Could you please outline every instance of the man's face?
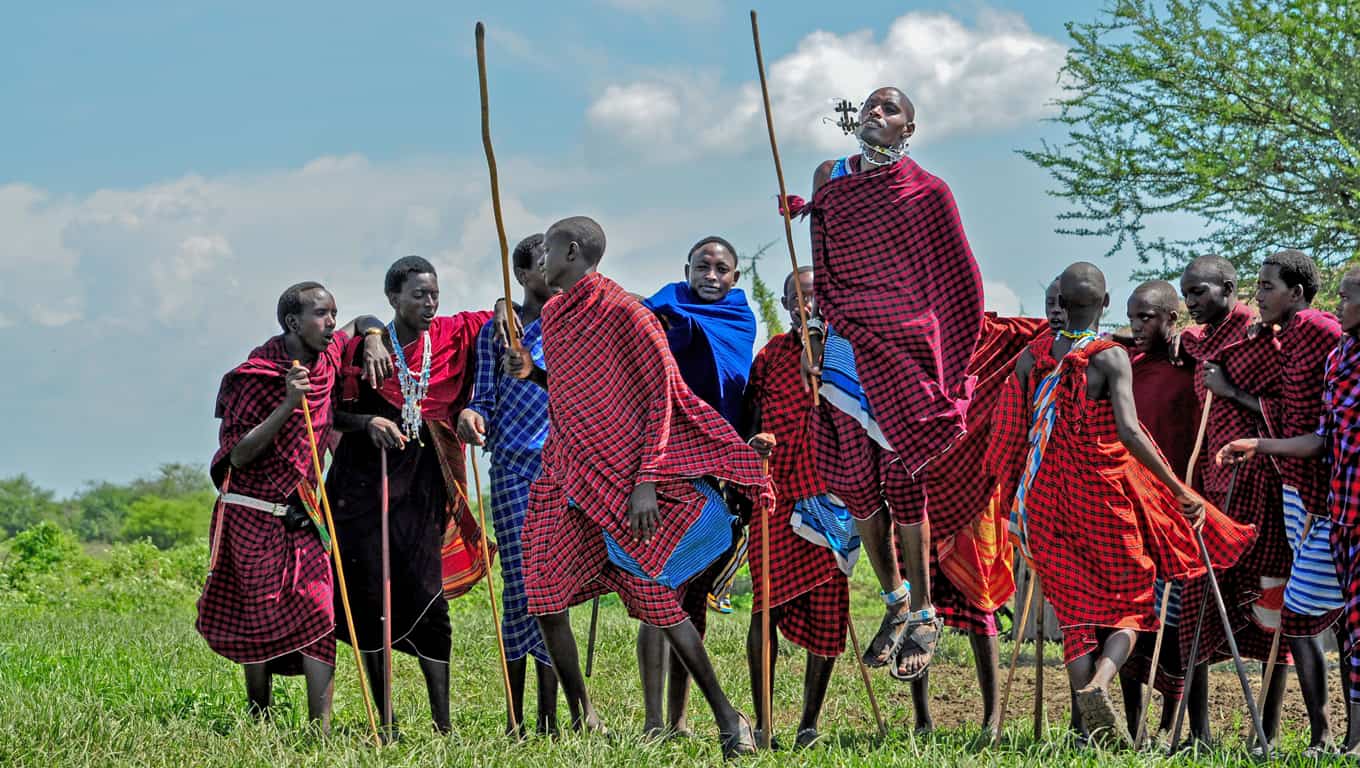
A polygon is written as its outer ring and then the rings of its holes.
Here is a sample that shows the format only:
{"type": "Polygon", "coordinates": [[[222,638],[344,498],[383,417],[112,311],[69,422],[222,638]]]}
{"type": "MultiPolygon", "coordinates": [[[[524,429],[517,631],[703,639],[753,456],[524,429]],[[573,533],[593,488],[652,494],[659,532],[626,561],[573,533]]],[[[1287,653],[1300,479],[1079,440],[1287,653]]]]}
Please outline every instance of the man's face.
{"type": "Polygon", "coordinates": [[[1144,353],[1160,348],[1167,343],[1170,329],[1174,326],[1174,319],[1163,309],[1153,305],[1136,293],[1127,303],[1127,314],[1136,350],[1144,353]]]}
{"type": "MultiPolygon", "coordinates": [[[[786,280],[782,304],[789,312],[793,328],[797,329],[801,327],[801,318],[798,305],[798,296],[793,280],[786,280]]],[[[810,316],[816,314],[816,307],[814,295],[815,280],[812,271],[798,273],[796,277],[798,289],[800,288],[810,316]]]]}
{"type": "Polygon", "coordinates": [[[1302,297],[1300,287],[1289,288],[1281,277],[1278,266],[1271,264],[1263,267],[1259,272],[1255,297],[1262,323],[1266,325],[1284,324],[1296,304],[1302,297]]]}
{"type": "Polygon", "coordinates": [[[1066,313],[1062,307],[1059,298],[1059,283],[1055,280],[1047,288],[1045,294],[1045,303],[1046,315],[1050,329],[1056,332],[1065,329],[1067,320],[1066,313]]]}
{"type": "Polygon", "coordinates": [[[1337,314],[1340,323],[1344,332],[1353,336],[1360,336],[1360,281],[1347,279],[1342,281],[1339,292],[1340,303],[1337,314]]]}
{"type": "Polygon", "coordinates": [[[388,294],[389,301],[399,319],[407,326],[417,331],[426,331],[437,313],[439,305],[439,289],[436,275],[432,273],[411,273],[406,276],[400,292],[388,294]]]}
{"type": "Polygon", "coordinates": [[[517,281],[525,290],[526,294],[543,301],[552,296],[553,292],[546,284],[540,266],[545,249],[542,243],[534,248],[527,268],[516,267],[514,271],[517,281]]]}
{"type": "Polygon", "coordinates": [[[737,268],[735,255],[720,243],[706,243],[691,252],[685,271],[690,290],[704,302],[715,302],[724,299],[735,285],[740,275],[737,268]]]}
{"type": "Polygon", "coordinates": [[[860,122],[859,135],[866,142],[882,147],[893,147],[914,133],[915,126],[899,93],[893,88],[883,88],[873,92],[861,107],[859,118],[860,122]]]}
{"type": "Polygon", "coordinates": [[[288,321],[293,331],[302,341],[306,348],[316,353],[320,353],[327,349],[331,343],[337,322],[337,308],[333,297],[324,289],[316,288],[301,293],[302,308],[298,314],[290,316],[288,321]]]}
{"type": "Polygon", "coordinates": [[[571,268],[573,257],[579,258],[579,254],[572,253],[577,246],[567,235],[551,228],[545,237],[543,254],[540,259],[539,266],[545,285],[553,292],[561,291],[571,268]]]}
{"type": "Polygon", "coordinates": [[[1229,310],[1229,303],[1236,287],[1231,281],[1222,282],[1218,275],[1206,270],[1192,268],[1184,273],[1181,279],[1181,290],[1183,299],[1190,317],[1195,323],[1211,325],[1218,323],[1226,316],[1229,310]]]}

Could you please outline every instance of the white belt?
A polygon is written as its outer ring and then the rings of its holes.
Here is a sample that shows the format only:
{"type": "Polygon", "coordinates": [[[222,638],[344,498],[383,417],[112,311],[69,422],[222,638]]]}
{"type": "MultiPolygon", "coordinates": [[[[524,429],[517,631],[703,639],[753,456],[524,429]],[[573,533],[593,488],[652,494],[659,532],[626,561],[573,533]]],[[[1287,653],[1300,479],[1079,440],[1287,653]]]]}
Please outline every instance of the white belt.
{"type": "Polygon", "coordinates": [[[285,517],[290,511],[291,507],[287,504],[274,503],[236,493],[225,493],[220,496],[222,503],[242,506],[266,512],[276,517],[285,517]]]}

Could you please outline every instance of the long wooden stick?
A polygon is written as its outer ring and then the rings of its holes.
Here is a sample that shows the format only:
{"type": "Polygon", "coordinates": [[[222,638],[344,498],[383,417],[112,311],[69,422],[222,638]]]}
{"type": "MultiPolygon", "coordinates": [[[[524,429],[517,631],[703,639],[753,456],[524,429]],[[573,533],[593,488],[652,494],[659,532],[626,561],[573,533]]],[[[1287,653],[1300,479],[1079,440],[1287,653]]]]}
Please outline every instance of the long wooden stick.
{"type": "Polygon", "coordinates": [[[584,675],[589,678],[593,672],[593,666],[595,655],[600,603],[600,597],[596,596],[592,601],[591,616],[588,637],[586,662],[584,675]]]}
{"type": "MultiPolygon", "coordinates": [[[[1159,612],[1159,623],[1154,642],[1154,646],[1148,680],[1145,689],[1140,713],[1134,738],[1135,748],[1140,747],[1147,734],[1146,722],[1150,708],[1161,651],[1164,640],[1169,604],[1173,585],[1169,579],[1163,579],[1163,597],[1159,612]]],[[[1185,485],[1190,488],[1193,480],[1195,466],[1201,453],[1207,430],[1207,425],[1213,402],[1213,393],[1207,390],[1196,436],[1188,466],[1185,471],[1185,485]]]]}
{"type": "MultiPolygon", "coordinates": [[[[751,9],[750,14],[753,40],[769,140],[778,181],[781,209],[797,299],[803,346],[809,365],[815,367],[807,326],[809,313],[807,303],[803,294],[798,276],[799,267],[794,244],[789,207],[781,161],[777,143],[762,52],[756,11],[751,9]]],[[[812,386],[814,406],[818,400],[818,384],[814,381],[812,386]]]]}
{"type": "MultiPolygon", "coordinates": [[[[302,403],[305,424],[315,472],[317,477],[320,500],[331,542],[333,557],[346,623],[357,668],[360,685],[360,693],[363,701],[375,744],[381,746],[381,739],[372,703],[370,702],[367,676],[358,645],[358,639],[355,629],[344,573],[340,546],[325,487],[320,456],[313,428],[308,399],[304,396],[302,403]]],[[[294,361],[294,365],[299,365],[298,361],[294,361]]]]}
{"type": "Polygon", "coordinates": [[[847,614],[847,626],[857,666],[869,700],[872,714],[875,720],[881,740],[888,737],[888,728],[880,710],[867,667],[864,663],[860,645],[854,623],[853,618],[847,614]]]}
{"type": "Polygon", "coordinates": [[[1028,621],[1028,617],[1034,601],[1037,576],[1033,568],[1029,568],[1030,576],[1027,584],[1025,601],[1019,623],[1015,626],[1012,656],[1008,673],[998,714],[998,726],[993,736],[993,744],[999,744],[1005,725],[1005,718],[1015,673],[1018,663],[1024,628],[1028,621]]]}
{"type": "Polygon", "coordinates": [[[382,711],[382,719],[385,730],[393,727],[393,710],[392,687],[393,672],[392,665],[392,615],[390,541],[390,497],[387,452],[385,448],[380,450],[381,482],[381,505],[380,509],[381,549],[382,603],[383,619],[382,656],[384,676],[382,711]]]}
{"type": "Polygon", "coordinates": [[[486,525],[485,502],[480,483],[480,478],[474,449],[469,445],[469,455],[474,481],[474,487],[478,496],[478,506],[480,529],[480,542],[486,570],[486,577],[492,617],[499,650],[500,663],[506,699],[506,704],[512,732],[519,735],[520,726],[515,713],[503,632],[498,613],[486,525]]]}
{"type": "MultiPolygon", "coordinates": [[[[763,606],[761,614],[761,674],[760,691],[765,723],[760,746],[768,750],[771,746],[774,723],[772,704],[771,615],[771,575],[772,565],[770,559],[770,505],[766,505],[762,512],[761,555],[763,566],[761,583],[763,606]]],[[[768,478],[770,470],[769,459],[765,457],[762,461],[763,474],[768,478]]]]}
{"type": "Polygon", "coordinates": [[[1033,736],[1035,742],[1039,742],[1044,734],[1044,672],[1045,666],[1044,662],[1046,633],[1046,608],[1042,584],[1036,571],[1031,571],[1031,575],[1035,582],[1036,622],[1035,653],[1035,678],[1034,729],[1033,736]]]}
{"type": "Polygon", "coordinates": [[[508,333],[507,343],[516,351],[520,350],[520,336],[512,296],[510,256],[501,207],[497,166],[490,134],[489,103],[485,55],[485,27],[479,20],[475,27],[476,56],[478,71],[481,111],[481,127],[483,144],[489,170],[491,199],[501,255],[506,322],[508,333]]]}

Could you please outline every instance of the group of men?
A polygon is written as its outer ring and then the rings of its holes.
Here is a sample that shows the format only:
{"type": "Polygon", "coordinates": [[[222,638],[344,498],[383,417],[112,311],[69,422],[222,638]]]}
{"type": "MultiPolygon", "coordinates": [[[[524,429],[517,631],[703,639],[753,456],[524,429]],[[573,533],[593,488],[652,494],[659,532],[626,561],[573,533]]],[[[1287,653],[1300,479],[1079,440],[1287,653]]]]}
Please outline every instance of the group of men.
{"type": "MultiPolygon", "coordinates": [[[[225,376],[217,399],[222,439],[211,469],[222,495],[213,516],[210,569],[197,626],[214,651],[244,665],[251,708],[268,713],[271,673],[305,673],[311,717],[327,724],[337,636],[361,651],[376,698],[385,677],[382,634],[420,661],[436,728],[449,730],[450,600],[492,568],[467,502],[466,445],[490,453],[490,504],[502,577],[503,632],[512,693],[511,723],[522,723],[527,658],[535,660],[539,732],[556,731],[557,688],[565,695],[573,729],[605,730],[586,687],[567,609],[611,591],[641,624],[636,646],[649,736],[685,735],[691,680],[713,710],[725,757],[775,743],[762,678],[782,636],[808,652],[796,747],[812,746],[836,657],[843,653],[849,617],[849,578],[861,547],[879,583],[885,613],[861,660],[911,684],[918,731],[932,728],[927,674],[946,624],[970,635],[987,734],[1000,729],[996,612],[1014,595],[1012,537],[1060,619],[1077,732],[1125,742],[1136,725],[1162,602],[1170,607],[1155,685],[1164,694],[1163,731],[1189,668],[1224,658],[1228,637],[1219,623],[1203,620],[1210,567],[1218,574],[1237,644],[1251,658],[1296,665],[1317,750],[1331,745],[1321,634],[1341,632],[1348,703],[1347,749],[1360,742],[1360,662],[1349,654],[1360,633],[1360,539],[1353,516],[1360,272],[1343,281],[1341,321],[1310,308],[1319,286],[1317,266],[1295,250],[1267,257],[1257,283],[1258,318],[1239,300],[1236,271],[1221,257],[1196,258],[1180,282],[1193,327],[1181,332],[1180,298],[1168,282],[1143,283],[1128,300],[1130,339],[1098,334],[1109,299],[1099,268],[1074,263],[1048,289],[1046,319],[1009,318],[983,312],[982,281],[948,187],[905,155],[915,108],[896,87],[872,92],[860,110],[860,153],[818,166],[811,199],[780,202],[811,221],[813,263],[788,275],[782,293],[793,327],[752,356],[757,324],[740,288],[738,251],[722,237],[703,237],[687,252],[683,279],[644,299],[599,273],[607,238],[592,218],[567,217],[515,247],[512,270],[523,292],[517,305],[440,317],[437,272],[421,257],[399,258],[384,277],[391,322],[363,316],[338,329],[334,298],[317,282],[293,285],[278,300],[279,334],[225,376]],[[729,700],[702,643],[709,603],[745,556],[756,588],[747,646],[754,725],[729,700]],[[384,615],[384,546],[389,546],[391,615],[384,615]],[[334,454],[327,478],[318,477],[313,448],[334,454]],[[1118,717],[1108,692],[1120,677],[1126,712],[1118,717]],[[334,526],[326,523],[317,490],[333,501],[334,526]],[[388,545],[378,533],[383,504],[391,518],[388,545]],[[347,596],[354,627],[334,619],[347,596]],[[337,589],[332,566],[343,565],[348,595],[337,589]],[[762,613],[776,629],[764,643],[762,613]]],[[[1205,674],[1187,690],[1192,736],[1209,740],[1205,674]]],[[[1264,712],[1268,738],[1278,731],[1284,674],[1274,676],[1264,712]]]]}

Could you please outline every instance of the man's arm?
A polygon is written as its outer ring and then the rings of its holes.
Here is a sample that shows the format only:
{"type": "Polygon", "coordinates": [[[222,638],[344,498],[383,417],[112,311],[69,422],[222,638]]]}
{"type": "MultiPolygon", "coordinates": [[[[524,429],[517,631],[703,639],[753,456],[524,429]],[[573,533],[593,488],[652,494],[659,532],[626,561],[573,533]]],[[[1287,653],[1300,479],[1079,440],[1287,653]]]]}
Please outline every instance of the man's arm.
{"type": "Polygon", "coordinates": [[[351,336],[362,336],[364,340],[362,353],[363,377],[375,388],[380,387],[383,382],[394,373],[386,338],[386,327],[376,316],[362,315],[352,320],[339,330],[351,336]]]}
{"type": "Polygon", "coordinates": [[[1234,385],[1221,365],[1212,361],[1204,363],[1203,368],[1205,387],[1217,397],[1225,399],[1254,414],[1259,414],[1263,411],[1258,397],[1234,385]]]}
{"type": "Polygon", "coordinates": [[[308,377],[308,369],[295,363],[285,376],[285,396],[278,406],[261,422],[246,433],[231,451],[230,460],[233,467],[244,467],[259,458],[267,449],[287,421],[301,405],[304,397],[311,387],[308,377]]]}
{"type": "Polygon", "coordinates": [[[1230,465],[1245,462],[1258,455],[1263,455],[1302,459],[1312,459],[1320,457],[1324,454],[1326,447],[1324,438],[1316,434],[1305,434],[1285,439],[1257,438],[1246,438],[1235,440],[1221,448],[1216,458],[1219,465],[1230,465]]]}
{"type": "Polygon", "coordinates": [[[457,429],[460,439],[467,443],[480,446],[484,445],[488,427],[496,407],[497,383],[496,379],[497,367],[501,362],[498,345],[495,340],[495,321],[482,327],[477,337],[475,348],[475,370],[472,393],[467,408],[460,413],[457,422],[457,429]]]}
{"type": "Polygon", "coordinates": [[[333,425],[337,432],[346,433],[365,431],[376,447],[403,449],[407,439],[398,426],[389,419],[374,415],[356,414],[337,410],[334,417],[333,425]]]}

